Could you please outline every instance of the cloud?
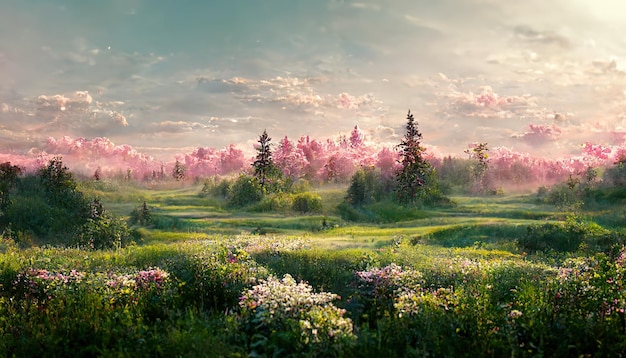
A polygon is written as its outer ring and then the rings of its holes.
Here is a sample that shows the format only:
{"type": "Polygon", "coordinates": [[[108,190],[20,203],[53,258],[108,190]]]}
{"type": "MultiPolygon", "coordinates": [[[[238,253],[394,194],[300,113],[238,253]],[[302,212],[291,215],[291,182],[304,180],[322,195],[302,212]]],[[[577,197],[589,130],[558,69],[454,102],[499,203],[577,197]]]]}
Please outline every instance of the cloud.
{"type": "Polygon", "coordinates": [[[550,125],[533,124],[529,124],[529,131],[523,133],[517,134],[512,135],[511,137],[520,139],[531,144],[542,144],[546,142],[559,140],[562,134],[562,130],[554,124],[550,125]]]}
{"type": "Polygon", "coordinates": [[[394,128],[389,127],[381,125],[379,125],[372,129],[368,129],[365,131],[368,142],[378,143],[381,145],[395,145],[399,143],[400,137],[396,132],[394,128]]]}
{"type": "Polygon", "coordinates": [[[34,101],[37,106],[37,110],[42,111],[49,111],[53,112],[62,111],[60,112],[69,111],[83,111],[89,108],[93,101],[93,99],[87,91],[77,91],[70,95],[72,97],[67,97],[59,94],[50,96],[41,95],[34,101]]]}
{"type": "Polygon", "coordinates": [[[533,44],[553,45],[562,49],[568,49],[572,46],[569,40],[565,37],[552,31],[538,31],[534,29],[529,26],[521,25],[522,26],[517,26],[513,29],[513,33],[516,39],[526,43],[533,44]]]}
{"type": "Polygon", "coordinates": [[[153,123],[152,126],[157,132],[170,133],[174,133],[191,132],[199,130],[214,130],[218,126],[214,125],[205,124],[197,122],[175,121],[164,121],[157,123],[153,123]]]}
{"type": "Polygon", "coordinates": [[[10,133],[16,142],[32,143],[33,141],[42,140],[48,136],[53,135],[61,136],[71,134],[75,135],[96,136],[115,133],[119,133],[129,127],[128,117],[121,111],[125,106],[124,102],[119,101],[105,102],[96,101],[88,91],[77,91],[68,93],[49,95],[41,95],[34,97],[27,97],[7,103],[0,104],[0,124],[4,125],[4,133],[10,133]]]}
{"type": "Polygon", "coordinates": [[[463,92],[459,91],[453,87],[449,87],[447,91],[438,94],[440,98],[444,100],[444,106],[441,112],[448,117],[457,116],[500,119],[517,118],[530,115],[534,116],[543,111],[538,107],[537,98],[529,94],[508,96],[501,96],[494,92],[491,86],[482,86],[477,93],[471,91],[467,92],[463,92]]]}
{"type": "Polygon", "coordinates": [[[280,109],[288,109],[321,114],[334,110],[353,110],[361,112],[360,116],[380,112],[383,102],[370,93],[355,95],[345,92],[334,94],[318,89],[319,85],[328,80],[323,78],[290,76],[286,77],[278,76],[266,79],[252,79],[238,76],[227,79],[208,78],[200,75],[196,80],[200,90],[212,93],[227,93],[231,94],[242,103],[250,106],[275,105],[280,109]]]}
{"type": "Polygon", "coordinates": [[[379,5],[371,3],[355,2],[351,3],[350,2],[350,6],[354,8],[361,9],[365,9],[375,11],[380,11],[381,9],[381,7],[379,5]]]}

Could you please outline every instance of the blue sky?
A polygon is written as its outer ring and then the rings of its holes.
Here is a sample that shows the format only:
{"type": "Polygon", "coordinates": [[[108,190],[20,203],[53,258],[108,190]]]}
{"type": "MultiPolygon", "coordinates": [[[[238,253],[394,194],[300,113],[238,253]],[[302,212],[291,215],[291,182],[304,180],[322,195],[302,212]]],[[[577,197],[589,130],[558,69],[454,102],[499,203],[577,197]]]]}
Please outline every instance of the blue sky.
{"type": "Polygon", "coordinates": [[[128,144],[155,156],[185,151],[198,146],[218,148],[233,143],[249,147],[266,127],[273,138],[309,136],[331,138],[348,133],[357,123],[373,142],[396,144],[409,107],[416,116],[426,143],[442,154],[460,155],[470,142],[484,142],[546,157],[578,153],[583,141],[607,145],[623,145],[626,132],[626,36],[626,5],[617,0],[554,0],[550,1],[468,0],[400,0],[354,1],[343,0],[187,1],[140,0],[80,1],[3,0],[0,4],[0,151],[25,151],[41,145],[48,136],[107,137],[119,144],[128,144]]]}

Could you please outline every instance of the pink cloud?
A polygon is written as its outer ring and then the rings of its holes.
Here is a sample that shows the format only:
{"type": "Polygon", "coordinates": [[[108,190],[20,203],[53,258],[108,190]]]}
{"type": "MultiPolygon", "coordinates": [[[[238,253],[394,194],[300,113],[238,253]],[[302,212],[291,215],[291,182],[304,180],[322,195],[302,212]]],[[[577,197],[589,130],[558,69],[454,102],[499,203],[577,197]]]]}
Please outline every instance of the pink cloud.
{"type": "Polygon", "coordinates": [[[447,110],[448,114],[452,114],[483,118],[510,118],[528,115],[537,111],[537,107],[536,98],[530,95],[510,96],[500,96],[489,86],[482,86],[479,93],[469,92],[459,92],[453,88],[447,93],[440,94],[439,96],[445,98],[448,103],[447,110]]]}
{"type": "Polygon", "coordinates": [[[553,141],[557,140],[561,137],[562,131],[560,128],[553,124],[551,125],[529,124],[529,131],[519,134],[515,134],[511,136],[514,138],[518,138],[530,143],[535,144],[540,144],[549,141],[553,141]]]}
{"type": "Polygon", "coordinates": [[[367,94],[359,96],[354,96],[344,92],[337,95],[337,108],[346,109],[358,109],[364,106],[375,105],[383,103],[379,101],[371,95],[367,94]]]}
{"type": "Polygon", "coordinates": [[[343,92],[338,95],[320,92],[314,88],[314,84],[322,81],[317,78],[303,78],[292,76],[284,77],[278,76],[273,78],[257,80],[240,77],[236,77],[226,80],[222,80],[202,78],[196,80],[201,84],[205,84],[209,90],[223,91],[227,89],[236,94],[241,101],[248,103],[276,103],[286,108],[297,108],[307,111],[312,111],[319,108],[328,108],[362,110],[367,108],[376,110],[382,105],[382,101],[369,94],[355,95],[343,92]]]}

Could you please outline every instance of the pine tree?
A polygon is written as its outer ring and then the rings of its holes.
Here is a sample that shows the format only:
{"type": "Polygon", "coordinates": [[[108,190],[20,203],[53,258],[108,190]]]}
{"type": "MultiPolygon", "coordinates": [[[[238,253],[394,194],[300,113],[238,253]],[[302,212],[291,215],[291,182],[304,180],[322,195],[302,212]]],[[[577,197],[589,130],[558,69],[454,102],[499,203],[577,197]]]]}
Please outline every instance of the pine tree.
{"type": "Polygon", "coordinates": [[[258,141],[259,145],[256,149],[257,153],[256,159],[252,165],[254,168],[254,175],[257,179],[262,188],[265,188],[269,178],[274,171],[274,166],[272,157],[271,144],[271,139],[267,133],[265,129],[258,141]]]}
{"type": "Polygon", "coordinates": [[[176,160],[172,173],[173,178],[177,181],[184,181],[186,177],[186,167],[181,163],[177,160],[176,160]]]}
{"type": "Polygon", "coordinates": [[[438,191],[434,177],[434,171],[431,165],[424,157],[425,150],[421,145],[422,134],[418,131],[418,124],[409,110],[407,116],[406,132],[404,137],[398,147],[400,149],[401,167],[396,176],[397,185],[396,192],[396,197],[398,201],[404,204],[415,203],[419,200],[426,202],[430,201],[430,196],[438,191]]]}
{"type": "Polygon", "coordinates": [[[352,176],[345,200],[353,206],[358,206],[368,204],[376,200],[376,193],[379,188],[376,186],[381,182],[380,177],[375,170],[374,167],[362,167],[352,176]]]}
{"type": "Polygon", "coordinates": [[[349,139],[350,143],[350,147],[356,149],[361,148],[364,144],[364,140],[365,138],[363,134],[360,130],[357,124],[355,126],[352,131],[349,139]]]}

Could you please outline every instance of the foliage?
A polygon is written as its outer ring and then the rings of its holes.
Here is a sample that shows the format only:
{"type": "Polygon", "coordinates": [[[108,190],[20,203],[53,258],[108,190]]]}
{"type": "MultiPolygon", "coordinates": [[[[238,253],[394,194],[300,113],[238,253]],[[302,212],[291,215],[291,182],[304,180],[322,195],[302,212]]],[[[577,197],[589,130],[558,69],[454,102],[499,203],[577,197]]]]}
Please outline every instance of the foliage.
{"type": "MultiPolygon", "coordinates": [[[[458,197],[458,208],[419,210],[413,206],[400,206],[388,199],[355,207],[345,202],[341,205],[377,224],[350,225],[332,213],[302,216],[286,210],[284,215],[215,210],[210,199],[198,197],[197,188],[148,191],[119,186],[128,193],[94,191],[101,185],[91,182],[93,193],[104,194],[103,202],[116,203],[108,210],[127,213],[147,198],[158,210],[153,227],[137,229],[152,239],[115,250],[86,250],[82,248],[38,247],[20,248],[15,244],[33,235],[6,228],[0,243],[0,356],[257,356],[455,356],[616,356],[625,355],[626,257],[622,210],[609,219],[615,223],[613,230],[595,224],[598,217],[613,215],[613,208],[584,213],[592,220],[572,215],[564,223],[556,220],[568,214],[535,201],[531,196],[484,197],[458,197]],[[288,231],[292,236],[229,234],[259,226],[288,231]],[[524,248],[528,243],[540,250],[524,248]]],[[[12,192],[45,204],[44,216],[55,212],[38,177],[19,177],[12,192]],[[24,196],[25,188],[42,195],[24,196]]],[[[326,205],[331,192],[335,204],[342,200],[344,187],[315,189],[326,205]]],[[[294,194],[268,194],[246,211],[273,197],[280,203],[290,202],[294,194]]],[[[108,213],[91,200],[87,211],[93,219],[108,213]]]]}
{"type": "Polygon", "coordinates": [[[293,197],[291,194],[281,193],[265,194],[261,200],[261,201],[251,206],[250,209],[252,211],[265,212],[283,212],[285,213],[292,209],[293,201],[293,197]]]}
{"type": "Polygon", "coordinates": [[[182,163],[177,160],[176,161],[172,170],[172,177],[177,181],[184,181],[186,178],[186,173],[187,169],[182,163]]]}
{"type": "Polygon", "coordinates": [[[130,236],[126,223],[105,212],[101,203],[97,200],[90,201],[77,188],[77,183],[68,168],[62,163],[61,158],[55,157],[35,174],[30,174],[13,178],[14,186],[2,216],[2,229],[12,231],[21,245],[42,244],[79,245],[93,249],[122,247],[130,242],[130,236]]]}
{"type": "Polygon", "coordinates": [[[419,131],[413,116],[409,110],[407,117],[406,134],[398,146],[400,150],[401,163],[402,167],[396,174],[397,185],[395,191],[396,198],[401,204],[418,205],[437,205],[443,196],[439,188],[434,169],[430,163],[425,157],[425,150],[421,143],[422,135],[419,131]]]}
{"type": "Polygon", "coordinates": [[[11,204],[10,197],[10,192],[15,186],[17,182],[19,176],[21,175],[22,171],[20,167],[13,165],[12,166],[10,162],[0,163],[0,214],[11,204]]]}
{"type": "Polygon", "coordinates": [[[212,354],[234,356],[262,355],[333,356],[536,356],[618,356],[626,351],[624,340],[626,296],[622,283],[626,275],[626,249],[622,246],[606,254],[592,254],[555,261],[512,255],[505,258],[468,258],[466,250],[431,251],[425,246],[398,246],[382,249],[321,250],[298,238],[241,235],[234,237],[214,236],[207,240],[126,248],[115,252],[52,248],[20,250],[14,248],[0,255],[0,354],[12,356],[75,355],[203,356],[212,354]]]}
{"type": "Polygon", "coordinates": [[[615,245],[622,245],[626,242],[626,238],[622,235],[608,230],[591,221],[582,220],[580,217],[570,216],[565,222],[555,223],[548,223],[541,225],[534,225],[528,226],[526,234],[520,238],[518,243],[522,249],[530,252],[556,250],[562,252],[572,252],[581,249],[596,251],[608,251],[615,245]]]}
{"type": "Polygon", "coordinates": [[[609,187],[626,187],[626,162],[620,161],[613,166],[605,170],[602,179],[604,186],[609,187]]]}
{"type": "Polygon", "coordinates": [[[234,207],[243,207],[260,201],[263,197],[263,188],[255,177],[253,177],[243,174],[241,174],[232,184],[229,188],[227,201],[229,206],[234,207]]]}
{"type": "Polygon", "coordinates": [[[596,169],[588,167],[585,171],[575,176],[570,174],[568,179],[564,182],[556,185],[549,189],[544,187],[540,187],[537,192],[537,196],[540,201],[556,206],[559,210],[567,210],[577,212],[584,206],[589,207],[593,206],[602,189],[609,187],[608,183],[598,183],[597,178],[598,174],[596,169]]]}
{"type": "Polygon", "coordinates": [[[102,205],[98,200],[94,200],[89,205],[90,209],[89,216],[77,235],[75,244],[80,247],[86,248],[91,250],[112,249],[123,247],[131,242],[132,237],[127,225],[122,219],[109,215],[104,209],[102,205]]]}
{"type": "Polygon", "coordinates": [[[451,156],[447,156],[442,159],[441,163],[437,166],[436,171],[442,192],[449,193],[469,193],[471,179],[471,175],[470,161],[466,159],[456,158],[451,156]]]}
{"type": "Polygon", "coordinates": [[[310,285],[302,282],[298,283],[289,275],[285,275],[282,280],[271,276],[244,292],[240,302],[241,312],[241,328],[250,338],[248,345],[253,355],[278,355],[338,356],[353,346],[355,339],[351,319],[343,317],[346,311],[334,306],[331,302],[339,298],[337,295],[325,292],[315,293],[310,285]]]}
{"type": "Polygon", "coordinates": [[[152,223],[152,216],[151,211],[148,207],[145,200],[140,207],[136,208],[132,211],[130,215],[129,222],[132,225],[147,226],[152,223]]]}
{"type": "Polygon", "coordinates": [[[322,203],[321,199],[319,195],[308,192],[293,194],[293,199],[292,210],[296,211],[303,214],[307,213],[311,213],[320,212],[322,209],[322,203]]]}
{"type": "Polygon", "coordinates": [[[492,187],[493,185],[488,174],[489,165],[490,161],[488,151],[487,143],[479,143],[472,146],[472,148],[464,151],[468,154],[472,163],[470,167],[471,176],[473,183],[472,191],[476,193],[484,194],[496,191],[492,187]]]}
{"type": "Polygon", "coordinates": [[[252,164],[254,171],[254,177],[258,180],[259,184],[262,188],[265,188],[266,182],[269,178],[272,173],[273,175],[275,171],[272,157],[271,144],[271,139],[268,135],[266,130],[260,135],[258,140],[259,146],[256,148],[257,152],[256,160],[252,164]]]}
{"type": "Polygon", "coordinates": [[[375,325],[377,321],[386,316],[397,314],[394,302],[395,297],[402,295],[403,291],[410,290],[419,290],[423,283],[421,273],[410,269],[406,270],[400,266],[393,263],[382,268],[372,268],[368,270],[356,272],[356,291],[351,299],[351,303],[360,306],[361,314],[367,321],[369,325],[375,325]]]}
{"type": "Polygon", "coordinates": [[[345,202],[341,203],[337,206],[337,210],[342,219],[353,222],[378,223],[395,223],[428,217],[429,215],[422,210],[411,206],[404,206],[398,205],[396,201],[386,200],[367,205],[356,207],[352,206],[345,202]]]}
{"type": "Polygon", "coordinates": [[[393,184],[390,180],[383,177],[381,173],[377,171],[372,167],[362,167],[351,178],[345,199],[348,203],[354,206],[358,206],[372,203],[383,199],[389,196],[393,184]]]}
{"type": "Polygon", "coordinates": [[[8,227],[17,232],[31,232],[44,242],[59,243],[69,243],[69,239],[78,233],[87,219],[89,212],[88,202],[81,193],[76,190],[76,184],[71,175],[63,166],[59,166],[60,162],[52,161],[49,167],[41,170],[37,176],[31,174],[20,178],[12,195],[12,202],[6,209],[3,218],[3,226],[8,227]]]}

